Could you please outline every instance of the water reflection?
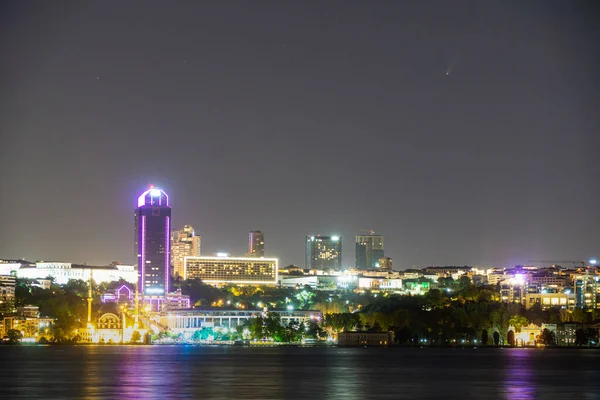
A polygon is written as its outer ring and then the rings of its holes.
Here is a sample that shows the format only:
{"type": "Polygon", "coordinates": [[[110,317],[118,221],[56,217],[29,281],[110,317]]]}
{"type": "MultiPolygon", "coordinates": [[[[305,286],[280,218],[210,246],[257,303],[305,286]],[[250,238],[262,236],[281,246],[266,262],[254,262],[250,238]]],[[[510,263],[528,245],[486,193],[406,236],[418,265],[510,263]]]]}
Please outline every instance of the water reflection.
{"type": "Polygon", "coordinates": [[[527,400],[536,398],[535,393],[533,362],[536,350],[530,349],[507,349],[502,353],[506,358],[506,362],[504,368],[504,393],[506,399],[515,400],[527,400]]]}
{"type": "Polygon", "coordinates": [[[0,399],[148,399],[182,398],[225,399],[395,399],[399,398],[522,399],[540,399],[595,398],[600,391],[600,351],[509,349],[433,349],[403,348],[381,349],[349,348],[235,348],[180,346],[64,346],[44,347],[0,346],[0,399]]]}
{"type": "Polygon", "coordinates": [[[371,377],[375,371],[370,371],[365,375],[362,363],[365,351],[365,349],[340,349],[335,358],[330,361],[325,370],[327,379],[325,381],[327,386],[323,398],[330,399],[347,399],[349,400],[366,398],[361,389],[367,389],[368,383],[364,381],[371,377]],[[363,350],[362,355],[359,350],[363,350]]]}

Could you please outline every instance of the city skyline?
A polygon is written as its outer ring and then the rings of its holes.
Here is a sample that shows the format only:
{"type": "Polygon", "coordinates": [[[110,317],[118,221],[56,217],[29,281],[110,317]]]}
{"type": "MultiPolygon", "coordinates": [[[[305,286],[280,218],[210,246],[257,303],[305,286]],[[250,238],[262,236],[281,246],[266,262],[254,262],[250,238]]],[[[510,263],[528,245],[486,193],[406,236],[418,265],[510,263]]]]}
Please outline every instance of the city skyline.
{"type": "Polygon", "coordinates": [[[34,260],[61,260],[97,265],[131,260],[131,205],[133,193],[153,182],[171,195],[176,209],[171,226],[194,225],[207,252],[247,253],[248,230],[259,229],[268,237],[267,254],[280,258],[282,265],[303,265],[304,249],[300,244],[307,233],[338,234],[345,239],[342,258],[349,267],[355,258],[352,238],[369,228],[382,233],[395,269],[433,265],[513,265],[535,260],[586,259],[600,255],[599,167],[596,149],[600,146],[598,104],[600,57],[597,50],[600,27],[586,3],[532,1],[522,2],[320,2],[299,7],[292,2],[237,3],[195,2],[167,8],[149,0],[142,8],[135,1],[114,5],[93,2],[27,5],[21,2],[6,3],[0,16],[0,52],[8,54],[0,99],[0,188],[4,197],[0,217],[0,257],[34,260]]]}
{"type": "MultiPolygon", "coordinates": [[[[509,267],[517,265],[538,264],[543,263],[547,264],[550,262],[542,260],[538,257],[540,259],[518,260],[512,262],[482,265],[481,263],[458,263],[444,262],[437,264],[415,265],[397,265],[394,261],[394,267],[401,271],[412,267],[419,267],[419,268],[438,265],[442,266],[457,265],[467,265],[487,267],[509,267]]],[[[355,234],[357,246],[346,245],[346,252],[352,252],[351,262],[346,259],[341,265],[342,269],[357,267],[363,267],[357,264],[359,256],[359,252],[358,248],[359,238],[365,238],[370,236],[383,239],[384,235],[371,230],[362,229],[362,231],[369,231],[369,234],[355,234]]],[[[206,254],[229,254],[235,257],[244,257],[244,252],[238,252],[226,250],[226,249],[239,248],[237,244],[232,246],[230,242],[229,244],[218,244],[213,246],[206,254]]],[[[143,198],[148,197],[149,201],[153,200],[152,193],[160,191],[166,199],[167,204],[170,210],[169,199],[165,192],[154,185],[150,184],[148,189],[141,194],[137,200],[139,208],[143,198]]],[[[29,259],[26,257],[2,257],[5,259],[24,260],[32,262],[42,261],[49,262],[81,262],[85,264],[95,264],[84,260],[84,261],[68,259],[29,259]]],[[[596,253],[590,256],[578,257],[554,257],[554,259],[567,259],[566,264],[573,264],[596,259],[596,253]]],[[[169,213],[169,239],[171,245],[174,234],[182,232],[186,229],[192,229],[190,224],[185,223],[182,229],[177,229],[173,227],[170,212],[169,213]]],[[[304,236],[305,241],[304,250],[304,262],[296,263],[290,263],[284,262],[280,265],[291,265],[306,266],[306,240],[312,236],[330,238],[319,233],[304,236]]],[[[253,233],[258,233],[262,239],[262,246],[264,246],[264,233],[260,231],[250,231],[249,234],[250,241],[253,233]]],[[[94,263],[98,265],[108,265],[109,261],[102,261],[94,263]]],[[[343,235],[334,236],[341,244],[343,241],[343,235]]],[[[246,256],[248,256],[248,245],[252,246],[246,240],[246,256]]],[[[282,260],[276,253],[268,255],[282,260]]],[[[115,262],[114,257],[109,257],[104,260],[113,260],[110,262],[115,262]]],[[[130,260],[117,260],[121,262],[128,264],[130,260]]],[[[133,260],[131,264],[137,265],[139,260],[133,260]]],[[[171,276],[175,276],[175,270],[173,269],[171,276]]],[[[134,242],[134,246],[137,250],[137,242],[134,242]]],[[[198,235],[198,240],[203,235],[198,235]]],[[[136,231],[136,237],[140,233],[136,231]]],[[[344,252],[342,249],[342,260],[344,252]]],[[[168,257],[172,258],[171,253],[168,257]]],[[[552,257],[545,257],[548,259],[552,257]]]]}

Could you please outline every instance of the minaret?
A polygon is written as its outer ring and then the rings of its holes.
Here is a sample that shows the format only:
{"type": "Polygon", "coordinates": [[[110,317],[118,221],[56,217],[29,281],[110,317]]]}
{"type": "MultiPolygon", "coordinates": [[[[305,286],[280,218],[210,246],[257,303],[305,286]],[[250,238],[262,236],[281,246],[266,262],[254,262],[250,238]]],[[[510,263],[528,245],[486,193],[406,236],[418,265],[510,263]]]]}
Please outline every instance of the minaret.
{"type": "Polygon", "coordinates": [[[93,299],[92,294],[92,277],[93,273],[91,269],[90,272],[90,278],[88,288],[88,299],[87,297],[88,307],[87,322],[88,328],[91,327],[92,304],[93,299]]]}
{"type": "Polygon", "coordinates": [[[139,295],[137,283],[136,283],[135,302],[135,312],[134,327],[136,330],[139,326],[139,295]]]}

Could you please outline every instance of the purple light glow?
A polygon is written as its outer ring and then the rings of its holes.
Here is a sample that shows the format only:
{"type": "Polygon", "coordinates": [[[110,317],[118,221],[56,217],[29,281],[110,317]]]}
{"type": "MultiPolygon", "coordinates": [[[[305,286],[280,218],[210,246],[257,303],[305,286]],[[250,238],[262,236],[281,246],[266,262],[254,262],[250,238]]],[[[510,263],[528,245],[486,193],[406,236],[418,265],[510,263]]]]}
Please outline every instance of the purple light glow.
{"type": "Polygon", "coordinates": [[[141,273],[140,278],[140,286],[143,286],[137,290],[141,290],[143,296],[145,292],[145,288],[144,283],[145,283],[144,272],[144,267],[145,259],[144,261],[145,249],[145,229],[146,217],[142,215],[142,221],[141,244],[141,263],[140,267],[141,271],[137,271],[141,273]]]}
{"type": "Polygon", "coordinates": [[[150,188],[144,192],[139,196],[137,201],[138,207],[142,207],[142,206],[146,205],[146,198],[149,194],[150,198],[150,205],[156,205],[163,206],[162,201],[162,196],[164,195],[166,202],[165,206],[169,206],[168,196],[162,189],[150,188]],[[158,204],[155,204],[155,199],[158,199],[158,204]]]}
{"type": "Polygon", "coordinates": [[[130,289],[125,285],[122,285],[116,292],[116,298],[119,299],[120,299],[120,294],[122,289],[125,288],[127,291],[128,292],[127,297],[129,300],[132,298],[132,294],[130,289]]]}
{"type": "Polygon", "coordinates": [[[170,217],[166,215],[165,246],[165,268],[164,272],[165,276],[165,297],[169,292],[169,277],[170,273],[169,269],[170,265],[170,217]]]}
{"type": "Polygon", "coordinates": [[[525,279],[523,275],[518,273],[516,274],[515,275],[514,280],[515,284],[519,285],[523,285],[525,281],[525,279]]]}

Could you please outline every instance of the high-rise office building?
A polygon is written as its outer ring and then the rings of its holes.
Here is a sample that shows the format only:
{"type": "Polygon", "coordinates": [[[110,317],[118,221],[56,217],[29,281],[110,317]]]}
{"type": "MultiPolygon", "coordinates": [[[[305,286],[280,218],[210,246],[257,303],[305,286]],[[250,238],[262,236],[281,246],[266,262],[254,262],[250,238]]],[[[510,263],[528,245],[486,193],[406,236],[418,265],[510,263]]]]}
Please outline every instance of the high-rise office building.
{"type": "Polygon", "coordinates": [[[171,264],[173,268],[173,276],[183,277],[184,257],[191,256],[197,257],[201,255],[201,237],[195,234],[194,228],[189,225],[185,225],[183,229],[171,231],[171,264]]]}
{"type": "Polygon", "coordinates": [[[264,234],[260,231],[251,231],[249,234],[249,248],[248,257],[264,257],[264,234]]]}
{"type": "Polygon", "coordinates": [[[139,196],[135,216],[135,255],[137,259],[138,272],[139,276],[138,289],[143,297],[148,296],[164,297],[169,291],[170,240],[170,226],[171,210],[167,195],[163,190],[152,187],[139,196]]]}
{"type": "Polygon", "coordinates": [[[377,267],[380,258],[384,257],[384,237],[381,235],[369,234],[371,235],[356,235],[356,267],[360,269],[368,269],[377,267]]]}
{"type": "Polygon", "coordinates": [[[329,270],[341,270],[342,244],[342,238],[339,236],[320,236],[308,235],[305,242],[306,247],[305,260],[306,268],[329,270]]]}

